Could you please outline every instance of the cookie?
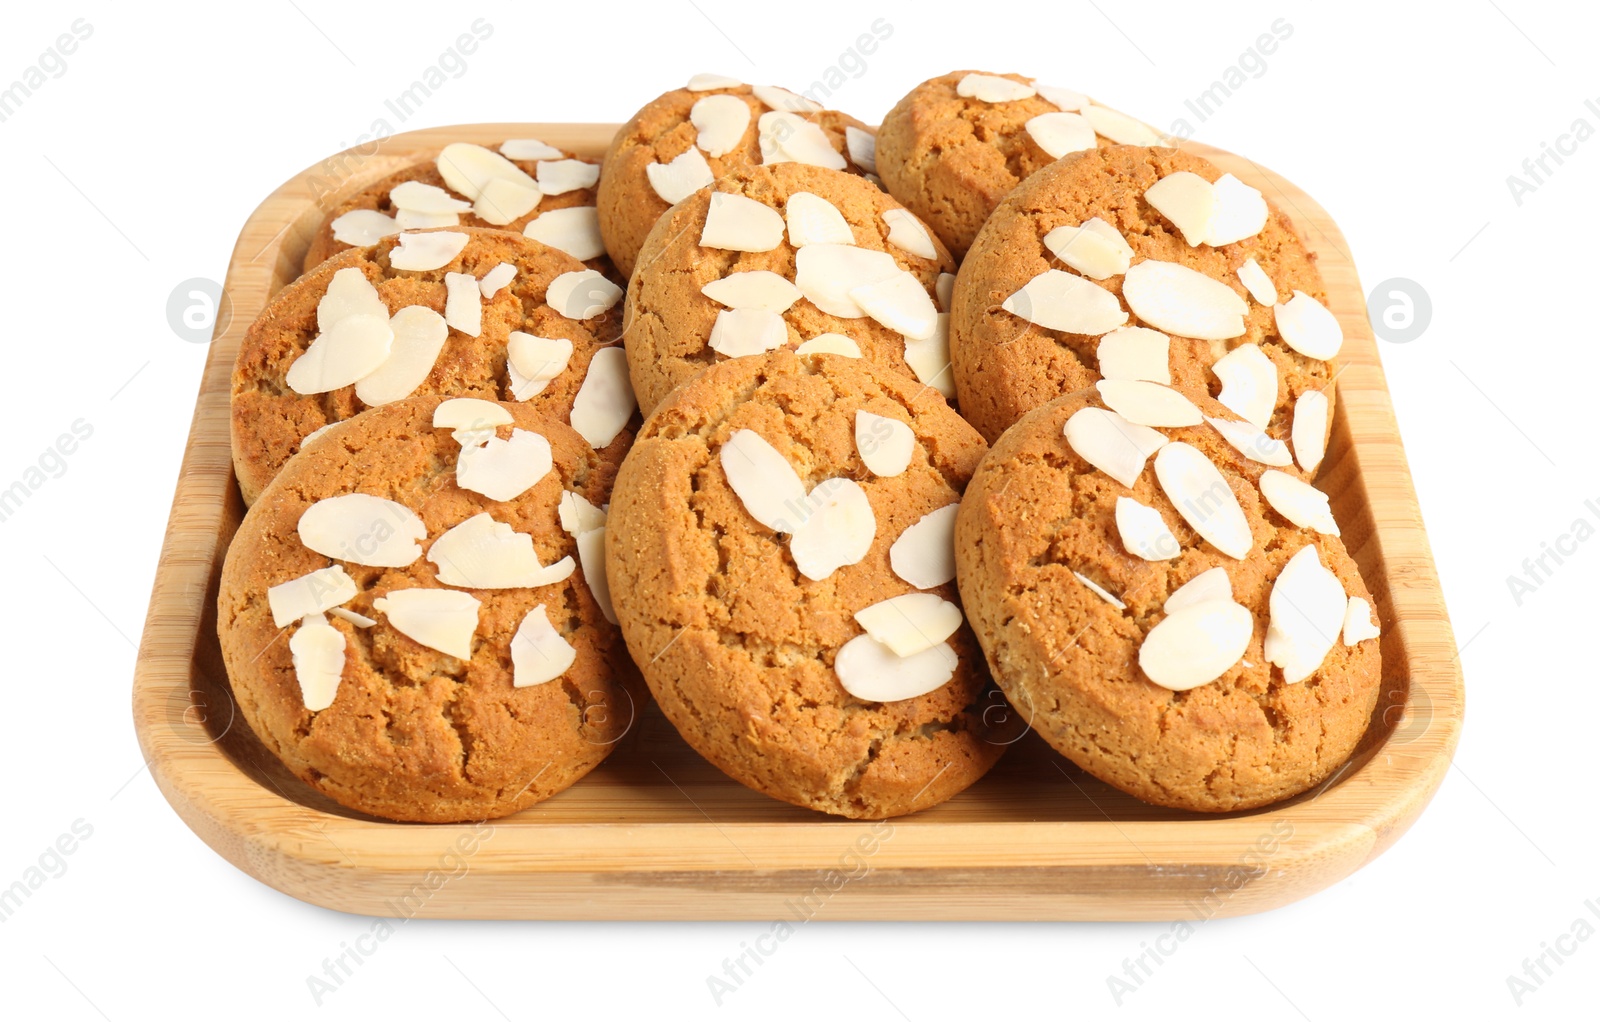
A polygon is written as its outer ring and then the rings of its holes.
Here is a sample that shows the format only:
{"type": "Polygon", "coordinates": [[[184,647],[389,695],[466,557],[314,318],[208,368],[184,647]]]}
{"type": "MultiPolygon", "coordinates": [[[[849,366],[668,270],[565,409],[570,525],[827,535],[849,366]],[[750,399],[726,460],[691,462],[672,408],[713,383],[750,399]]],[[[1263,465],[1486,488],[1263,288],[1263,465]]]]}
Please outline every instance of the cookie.
{"type": "Polygon", "coordinates": [[[647,415],[674,388],[715,363],[778,348],[814,348],[843,353],[922,380],[953,396],[948,369],[947,321],[935,301],[953,282],[954,261],[922,224],[885,193],[858,176],[793,162],[739,168],[679,203],[659,219],[645,243],[626,301],[624,337],[635,391],[647,415]],[[850,294],[859,285],[877,285],[863,298],[872,314],[850,294]]]}
{"type": "Polygon", "coordinates": [[[624,354],[619,344],[621,288],[568,255],[514,233],[476,228],[450,228],[399,235],[331,258],[275,295],[244,337],[232,378],[232,444],[236,472],[245,501],[250,503],[308,435],[368,408],[417,393],[525,401],[539,412],[571,424],[613,462],[621,459],[636,423],[624,354]]]}
{"type": "Polygon", "coordinates": [[[640,249],[658,218],[672,205],[720,177],[743,168],[794,161],[859,174],[872,171],[873,132],[858,120],[778,87],[747,85],[722,76],[696,75],[685,88],[669,91],[646,105],[618,130],[605,156],[598,189],[599,227],[608,253],[625,278],[631,279],[640,249]]]}
{"type": "MultiPolygon", "coordinates": [[[[1372,715],[1382,675],[1370,594],[1338,536],[1325,498],[1290,465],[1270,466],[1239,451],[1213,423],[1155,429],[1114,416],[1096,388],[1061,397],[1026,415],[996,442],[967,489],[955,525],[960,594],[995,677],[1017,710],[1052,746],[1094,776],[1149,803],[1216,813],[1257,807],[1301,793],[1328,778],[1355,749],[1372,715]]],[[[1221,423],[1233,414],[1201,393],[1190,406],[1221,423]]]]}
{"type": "Polygon", "coordinates": [[[1200,158],[1172,149],[1116,146],[1070,155],[1032,176],[1001,203],[980,233],[958,275],[952,300],[950,343],[956,391],[964,415],[991,441],[1029,409],[1109,375],[1141,376],[1214,395],[1278,438],[1302,434],[1313,465],[1326,439],[1341,333],[1324,304],[1327,295],[1315,262],[1287,218],[1253,189],[1200,158]],[[1148,347],[1168,364],[1131,368],[1121,356],[1148,347]],[[1296,422],[1297,401],[1313,390],[1321,394],[1296,422]],[[1160,206],[1185,222],[1186,232],[1160,206]]]}
{"type": "Polygon", "coordinates": [[[470,143],[454,143],[427,160],[405,168],[346,197],[333,208],[312,237],[302,268],[307,273],[326,259],[353,247],[365,247],[404,230],[459,226],[491,228],[519,232],[562,251],[623,283],[605,253],[599,232],[595,196],[600,167],[598,161],[587,160],[534,139],[506,140],[497,151],[470,143]],[[544,215],[563,210],[546,220],[544,215]]]}
{"type": "Polygon", "coordinates": [[[1023,75],[957,71],[923,82],[902,98],[884,118],[878,133],[877,171],[889,192],[929,223],[958,259],[964,258],[978,231],[995,207],[1019,182],[1068,153],[1111,144],[1159,145],[1162,139],[1154,129],[1069,89],[1040,84],[1023,75]]]}
{"type": "Polygon", "coordinates": [[[912,380],[845,356],[781,352],[717,364],[684,386],[648,420],[618,475],[610,510],[606,564],[622,632],[664,714],[695,750],[738,782],[786,802],[852,818],[886,818],[934,806],[971,785],[997,760],[1007,739],[991,734],[983,713],[999,699],[957,605],[950,537],[956,503],[985,449],[980,437],[935,394],[912,380]]]}
{"type": "Polygon", "coordinates": [[[452,402],[422,395],[377,408],[341,424],[290,460],[247,513],[228,551],[220,582],[217,629],[235,700],[262,743],[303,781],[350,809],[394,820],[432,822],[483,820],[519,811],[566,788],[602,761],[633,720],[644,694],[618,631],[608,620],[603,557],[604,512],[615,468],[570,428],[521,403],[452,402]],[[434,428],[435,414],[464,428],[434,428]]]}

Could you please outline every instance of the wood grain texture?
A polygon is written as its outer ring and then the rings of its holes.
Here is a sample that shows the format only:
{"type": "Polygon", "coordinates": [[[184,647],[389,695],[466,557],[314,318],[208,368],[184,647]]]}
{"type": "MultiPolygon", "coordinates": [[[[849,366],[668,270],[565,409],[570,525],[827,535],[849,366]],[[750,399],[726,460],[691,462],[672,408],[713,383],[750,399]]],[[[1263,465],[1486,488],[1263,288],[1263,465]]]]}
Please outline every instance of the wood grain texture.
{"type": "Polygon", "coordinates": [[[1291,216],[1318,261],[1346,337],[1333,437],[1322,475],[1347,544],[1374,595],[1383,630],[1384,686],[1372,727],[1353,759],[1322,789],[1264,810],[1209,817],[1150,807],[1087,777],[1030,733],[1018,741],[989,776],[954,800],[923,813],[880,824],[831,819],[748,791],[697,758],[653,708],[643,709],[611,758],[574,788],[517,816],[478,825],[427,826],[386,823],[346,811],[294,779],[262,747],[233,707],[215,635],[216,582],[223,555],[243,512],[229,461],[229,376],[242,336],[269,296],[293,278],[314,229],[339,198],[449,142],[531,137],[598,158],[612,135],[613,125],[485,124],[400,134],[367,151],[341,154],[289,180],[260,206],[240,233],[226,283],[233,317],[219,325],[203,378],[151,599],[132,690],[135,728],[152,774],[173,808],[204,841],[239,868],[280,891],[327,908],[384,916],[571,919],[1196,919],[1256,912],[1290,902],[1337,882],[1388,847],[1421,813],[1447,770],[1462,720],[1463,696],[1457,653],[1353,263],[1337,226],[1306,194],[1251,161],[1195,144],[1187,147],[1257,187],[1291,216]]]}

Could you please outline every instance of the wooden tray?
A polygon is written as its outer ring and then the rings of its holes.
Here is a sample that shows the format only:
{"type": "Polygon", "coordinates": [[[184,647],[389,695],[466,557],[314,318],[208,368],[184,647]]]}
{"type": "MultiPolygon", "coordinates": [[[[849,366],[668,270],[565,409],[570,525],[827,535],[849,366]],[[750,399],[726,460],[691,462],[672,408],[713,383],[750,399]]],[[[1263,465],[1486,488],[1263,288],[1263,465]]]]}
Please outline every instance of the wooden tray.
{"type": "Polygon", "coordinates": [[[1346,338],[1333,436],[1322,476],[1351,553],[1372,590],[1383,629],[1384,692],[1371,729],[1356,755],[1324,788],[1267,810],[1208,817],[1149,807],[1084,775],[1031,734],[1020,739],[984,781],[942,806],[883,824],[835,820],[745,790],[699,759],[652,708],[643,710],[609,761],[568,791],[515,817],[477,825],[394,825],[349,812],[300,783],[267,754],[234,708],[215,635],[216,577],[243,510],[229,461],[229,377],[242,336],[270,295],[296,276],[311,233],[339,198],[450,142],[534,137],[590,156],[602,154],[613,125],[485,124],[412,132],[335,157],[287,181],[258,208],[242,229],[226,280],[232,318],[218,324],[198,398],[133,680],[133,720],[153,777],[170,803],[200,838],[240,869],[284,893],[332,909],[387,916],[565,919],[1190,919],[1255,912],[1291,902],[1337,882],[1386,849],[1418,816],[1443,778],[1457,740],[1464,700],[1455,647],[1354,266],[1336,224],[1307,194],[1250,161],[1198,145],[1191,148],[1255,186],[1290,215],[1319,262],[1346,338]]]}

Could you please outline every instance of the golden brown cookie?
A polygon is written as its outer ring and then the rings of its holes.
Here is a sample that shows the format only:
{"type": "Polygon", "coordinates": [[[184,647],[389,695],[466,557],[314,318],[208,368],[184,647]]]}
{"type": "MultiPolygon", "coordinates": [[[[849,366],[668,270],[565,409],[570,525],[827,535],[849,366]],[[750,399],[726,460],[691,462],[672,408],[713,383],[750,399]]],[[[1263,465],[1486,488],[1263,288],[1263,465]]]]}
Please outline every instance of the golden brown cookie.
{"type": "Polygon", "coordinates": [[[647,421],[613,489],[607,554],[608,572],[624,636],[664,713],[694,749],[740,783],[787,802],[853,818],[887,818],[936,805],[971,785],[996,761],[1004,746],[983,721],[983,701],[994,696],[977,646],[955,607],[950,532],[956,503],[985,447],[978,436],[937,395],[909,379],[843,356],[780,352],[716,365],[683,387],[647,421]]]}
{"type": "MultiPolygon", "coordinates": [[[[1100,347],[1107,332],[1124,327],[1152,329],[1169,337],[1168,376],[1174,386],[1206,392],[1238,405],[1213,367],[1231,353],[1229,369],[1244,374],[1243,387],[1269,364],[1278,377],[1267,414],[1251,413],[1274,438],[1289,437],[1300,395],[1321,390],[1331,402],[1337,368],[1331,352],[1283,331],[1279,308],[1255,296],[1240,276],[1253,264],[1265,277],[1253,277],[1262,297],[1289,304],[1314,326],[1332,324],[1337,351],[1337,323],[1321,304],[1327,296],[1314,259],[1298,238],[1289,219],[1246,185],[1198,157],[1172,149],[1114,146],[1068,156],[1033,176],[1003,201],[985,225],[960,269],[952,298],[950,342],[956,389],[963,414],[991,441],[1029,409],[1102,378],[1100,347]],[[1191,243],[1176,223],[1152,204],[1150,189],[1176,176],[1175,195],[1156,199],[1176,213],[1221,187],[1229,236],[1255,228],[1252,234],[1224,244],[1191,243]],[[1140,290],[1129,292],[1128,280],[1138,279],[1140,290]]],[[[1330,415],[1320,414],[1316,428],[1300,427],[1325,438],[1330,415]]]]}
{"type": "Polygon", "coordinates": [[[889,192],[929,223],[958,259],[964,258],[982,224],[1006,194],[1036,171],[1068,153],[1110,144],[1158,145],[1162,139],[1154,129],[1069,89],[1043,85],[1023,75],[957,71],[920,83],[885,116],[878,134],[877,170],[889,192]]]}
{"type": "Polygon", "coordinates": [[[716,362],[782,347],[847,351],[884,368],[918,378],[951,393],[944,311],[936,302],[953,282],[954,261],[927,229],[892,198],[860,177],[798,163],[738,168],[675,206],[658,220],[643,248],[626,304],[624,337],[634,388],[647,415],[674,388],[716,362]],[[909,288],[901,301],[889,301],[870,316],[848,294],[850,288],[880,279],[899,278],[909,288]],[[706,229],[713,202],[719,205],[710,230],[706,229]],[[921,316],[915,329],[900,319],[921,316]],[[903,330],[929,335],[915,341],[903,330]]]}
{"type": "MultiPolygon", "coordinates": [[[[432,426],[441,397],[425,395],[386,405],[341,424],[292,459],[246,515],[229,549],[220,584],[217,628],[234,695],[255,733],[299,778],[349,808],[394,820],[437,822],[479,820],[511,814],[561,791],[599,763],[631,724],[644,693],[617,629],[605,618],[603,585],[592,588],[586,577],[603,575],[600,529],[614,468],[571,429],[518,402],[468,409],[460,421],[488,428],[481,451],[548,445],[544,473],[518,493],[533,472],[492,497],[457,484],[462,448],[451,429],[432,426]],[[540,570],[530,574],[528,536],[540,570]]],[[[479,470],[472,481],[505,475],[479,470]]]]}
{"type": "Polygon", "coordinates": [[[623,283],[603,249],[595,206],[599,163],[531,139],[518,139],[492,149],[468,143],[456,143],[425,160],[367,186],[336,204],[313,235],[302,265],[307,273],[327,258],[353,247],[365,247],[402,230],[449,226],[481,227],[520,232],[562,251],[623,283]],[[496,171],[524,187],[505,186],[485,197],[481,185],[485,174],[496,171]],[[555,210],[569,210],[536,225],[532,223],[555,210]],[[525,191],[530,178],[536,187],[537,197],[525,191]]]}
{"type": "Polygon", "coordinates": [[[598,189],[599,225],[609,256],[625,277],[631,279],[640,249],[659,216],[680,199],[736,170],[781,162],[799,162],[859,174],[871,171],[872,133],[862,122],[836,111],[826,110],[813,100],[773,86],[751,86],[718,76],[698,75],[687,87],[669,91],[646,105],[618,130],[605,156],[598,189]]]}
{"type": "MultiPolygon", "coordinates": [[[[1210,424],[1155,430],[1113,421],[1097,391],[1069,394],[1029,413],[999,439],[971,481],[957,518],[956,544],[961,594],[994,675],[1016,708],[1050,744],[1091,774],[1148,802],[1190,810],[1227,811],[1262,806],[1307,790],[1332,774],[1358,744],[1373,712],[1382,673],[1369,593],[1339,538],[1316,530],[1332,525],[1325,500],[1290,466],[1270,467],[1243,455],[1210,424]],[[1175,591],[1192,582],[1184,597],[1164,610],[1175,591]],[[1296,525],[1280,507],[1313,526],[1296,525]]],[[[1233,416],[1210,398],[1194,395],[1201,412],[1220,421],[1233,416]]]]}
{"type": "Polygon", "coordinates": [[[613,429],[619,406],[631,402],[624,354],[619,345],[621,288],[567,255],[514,233],[472,227],[406,233],[329,259],[276,295],[247,333],[238,356],[232,380],[232,439],[235,468],[246,503],[251,502],[308,435],[374,405],[416,393],[527,401],[537,411],[578,427],[610,460],[621,461],[637,420],[630,407],[613,429]],[[587,410],[574,421],[576,402],[587,410]]]}

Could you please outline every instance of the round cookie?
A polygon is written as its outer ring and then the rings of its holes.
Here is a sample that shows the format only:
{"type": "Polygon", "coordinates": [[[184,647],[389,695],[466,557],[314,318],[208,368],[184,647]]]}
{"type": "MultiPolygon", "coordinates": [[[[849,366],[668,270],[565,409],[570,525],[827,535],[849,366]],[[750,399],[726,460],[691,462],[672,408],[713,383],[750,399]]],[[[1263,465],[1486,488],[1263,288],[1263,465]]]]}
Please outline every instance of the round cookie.
{"type": "Polygon", "coordinates": [[[825,334],[839,335],[818,343],[846,343],[864,360],[926,382],[952,397],[946,336],[947,321],[936,302],[953,282],[954,263],[942,245],[891,197],[860,177],[798,163],[742,167],[677,204],[658,220],[644,246],[626,301],[624,336],[634,389],[647,415],[678,385],[736,352],[796,348],[825,334]],[[875,254],[873,271],[912,276],[910,297],[932,333],[918,342],[899,331],[893,314],[879,313],[889,324],[863,313],[856,303],[840,296],[866,271],[846,265],[842,287],[817,289],[829,276],[821,270],[824,245],[804,257],[793,241],[797,218],[821,212],[831,219],[835,238],[851,237],[850,247],[875,254]],[[758,243],[764,251],[746,251],[701,244],[712,202],[725,203],[728,195],[740,196],[766,207],[767,232],[758,243]],[[702,289],[731,288],[740,282],[769,286],[710,297],[702,289]],[[806,259],[806,276],[800,276],[800,259],[806,259]],[[791,196],[807,195],[791,206],[791,196]]]}
{"type": "Polygon", "coordinates": [[[523,158],[505,160],[526,178],[515,177],[494,159],[504,154],[468,143],[457,143],[424,162],[405,168],[340,200],[313,235],[303,262],[303,272],[309,272],[326,259],[353,247],[364,247],[404,229],[449,226],[484,227],[528,234],[621,281],[603,250],[595,207],[599,163],[531,139],[504,142],[503,147],[523,158]],[[458,153],[461,149],[477,151],[472,157],[526,185],[525,178],[544,179],[540,194],[531,209],[521,209],[532,197],[516,198],[521,192],[512,188],[500,204],[492,193],[486,200],[469,182],[470,197],[451,186],[464,184],[458,153]],[[399,203],[411,203],[412,211],[402,214],[393,193],[395,188],[412,182],[447,192],[446,201],[469,204],[469,208],[441,213],[430,212],[441,197],[429,191],[403,190],[399,203]],[[572,210],[536,226],[532,222],[555,210],[572,210]],[[402,222],[386,224],[372,213],[402,222]],[[449,163],[450,177],[441,172],[441,162],[449,163]]]}
{"type": "Polygon", "coordinates": [[[640,250],[657,219],[678,200],[718,178],[744,168],[787,161],[812,164],[863,175],[872,170],[872,130],[855,119],[777,87],[748,85],[717,76],[699,75],[684,88],[669,91],[646,105],[618,130],[604,158],[598,190],[599,226],[609,255],[624,277],[631,279],[640,250]],[[747,120],[738,135],[732,135],[740,122],[739,103],[745,105],[747,120]],[[673,164],[672,172],[650,168],[673,164]],[[652,172],[663,182],[660,189],[652,180],[652,172]],[[697,120],[711,128],[704,133],[697,120]]]}
{"type": "Polygon", "coordinates": [[[631,725],[645,694],[616,627],[608,622],[585,573],[600,572],[598,538],[578,540],[566,531],[558,507],[569,490],[596,508],[570,520],[581,535],[600,524],[615,468],[567,427],[518,402],[499,405],[509,423],[492,430],[499,444],[526,430],[548,441],[551,467],[527,489],[502,501],[460,486],[453,470],[463,449],[448,428],[433,428],[433,414],[444,398],[422,396],[381,407],[339,425],[290,461],[246,515],[227,552],[218,597],[218,633],[234,696],[256,735],[303,781],[351,809],[394,820],[433,822],[480,820],[511,814],[561,791],[601,762],[631,725]],[[481,513],[528,537],[541,565],[559,569],[568,556],[577,566],[565,578],[528,588],[452,588],[439,576],[450,570],[488,582],[444,534],[481,513]],[[403,591],[450,592],[479,601],[468,656],[453,655],[417,640],[416,612],[397,609],[403,591]],[[350,493],[397,503],[363,508],[340,529],[308,524],[350,493]],[[313,551],[303,542],[302,521],[317,545],[362,560],[405,561],[411,516],[426,529],[414,558],[402,566],[374,566],[313,551]],[[323,584],[268,597],[270,588],[331,567],[349,581],[313,576],[323,584]],[[513,638],[525,631],[544,640],[513,648],[513,638]],[[331,697],[316,672],[337,671],[331,697]],[[335,646],[333,666],[321,664],[324,640],[335,646]],[[296,618],[309,598],[325,610],[296,618]]]}
{"type": "Polygon", "coordinates": [[[648,420],[620,472],[613,494],[606,564],[624,637],[666,717],[700,755],[746,786],[795,804],[851,818],[884,818],[931,807],[970,786],[997,760],[1005,745],[983,720],[983,701],[996,698],[976,643],[960,617],[920,636],[927,645],[951,627],[946,648],[913,655],[940,658],[947,681],[921,674],[905,698],[874,702],[863,686],[893,681],[871,670],[842,667],[847,643],[868,654],[874,642],[852,616],[885,600],[914,592],[942,609],[956,598],[946,530],[966,481],[985,450],[981,439],[935,394],[909,379],[843,356],[781,352],[719,364],[684,386],[648,420]],[[822,501],[845,501],[856,489],[871,509],[874,533],[861,558],[815,581],[798,570],[802,559],[820,576],[807,543],[860,542],[862,534],[822,501]],[[725,464],[748,465],[750,435],[772,447],[778,471],[810,496],[782,497],[786,486],[746,482],[736,491],[725,464]],[[867,426],[865,446],[857,446],[857,412],[898,420],[905,428],[909,466],[894,476],[878,476],[862,459],[889,450],[887,435],[900,429],[880,422],[867,426]],[[895,543],[932,512],[938,514],[893,553],[895,543]],[[909,570],[927,590],[917,589],[896,571],[909,570]],[[756,500],[765,526],[745,500],[756,500]]]}
{"type": "MultiPolygon", "coordinates": [[[[1266,223],[1253,235],[1224,245],[1190,244],[1177,226],[1151,204],[1145,193],[1158,182],[1182,171],[1215,184],[1223,172],[1201,158],[1173,149],[1116,146],[1070,155],[1032,176],[1001,203],[981,232],[959,271],[952,299],[950,343],[955,385],[962,412],[991,442],[1026,411],[1102,378],[1099,350],[1104,330],[1082,333],[1043,326],[1005,308],[1007,303],[1037,318],[1050,319],[1017,293],[1048,271],[1057,271],[1056,282],[1077,284],[1075,313],[1104,302],[1094,315],[1104,325],[1103,311],[1126,311],[1124,326],[1154,328],[1169,335],[1169,371],[1171,385],[1220,396],[1221,384],[1212,367],[1228,353],[1255,344],[1276,370],[1278,384],[1269,420],[1261,423],[1274,438],[1289,436],[1296,400],[1307,391],[1323,391],[1331,403],[1337,364],[1300,353],[1284,339],[1274,306],[1257,301],[1238,274],[1253,259],[1280,301],[1299,290],[1321,304],[1327,297],[1315,260],[1299,239],[1288,217],[1240,183],[1231,197],[1257,203],[1266,223]],[[1133,268],[1148,259],[1174,264],[1220,283],[1235,296],[1242,319],[1236,335],[1223,339],[1198,339],[1143,319],[1124,291],[1126,271],[1094,280],[1071,268],[1045,244],[1052,231],[1080,226],[1093,218],[1108,224],[1130,249],[1133,268]]],[[[1171,288],[1151,287],[1145,306],[1171,295],[1171,288]]],[[[1315,432],[1326,438],[1330,414],[1315,432]]]]}
{"type": "MultiPolygon", "coordinates": [[[[233,372],[231,410],[234,466],[246,503],[250,503],[309,434],[353,415],[372,404],[416,393],[515,400],[519,394],[541,413],[571,424],[574,404],[581,399],[590,411],[579,430],[615,462],[626,452],[634,424],[625,357],[617,341],[621,329],[620,288],[566,254],[514,233],[476,228],[449,228],[408,233],[334,256],[275,295],[245,336],[233,372]],[[427,369],[427,354],[405,382],[417,381],[409,392],[401,385],[370,389],[365,379],[324,392],[298,393],[290,381],[315,389],[332,381],[325,378],[306,385],[294,369],[321,335],[327,365],[342,360],[341,352],[370,340],[335,329],[339,313],[377,308],[377,302],[392,316],[416,305],[434,313],[407,313],[408,321],[424,320],[423,333],[436,341],[445,326],[438,318],[455,319],[427,369]],[[434,244],[436,235],[464,243],[456,255],[443,252],[428,260],[402,254],[403,265],[435,265],[427,270],[395,269],[393,257],[399,244],[434,244]],[[516,348],[526,369],[531,358],[543,369],[514,377],[507,346],[516,332],[532,337],[516,348]],[[515,274],[489,298],[482,298],[483,279],[506,263],[515,274]],[[457,316],[446,307],[452,279],[457,284],[457,316]],[[476,337],[465,331],[474,308],[481,306],[476,337]],[[563,312],[545,301],[552,286],[563,312]],[[332,286],[340,294],[318,313],[332,286]],[[536,375],[554,373],[541,389],[536,375]],[[335,280],[354,285],[347,294],[335,280]]],[[[390,357],[414,350],[396,339],[390,357]]]]}
{"type": "MultiPolygon", "coordinates": [[[[1378,642],[1363,637],[1372,599],[1339,537],[1295,525],[1262,496],[1265,471],[1303,480],[1293,469],[1273,469],[1243,456],[1209,424],[1160,430],[1177,456],[1179,441],[1203,455],[1221,474],[1207,487],[1173,502],[1152,457],[1126,486],[1079,454],[1078,447],[1123,459],[1134,444],[1108,432],[1092,447],[1092,423],[1104,404],[1092,388],[1062,397],[1025,416],[997,441],[971,482],[956,520],[956,545],[961,595],[994,675],[1013,705],[1050,744],[1089,773],[1147,802],[1213,813],[1252,808],[1289,797],[1321,783],[1351,754],[1369,724],[1382,678],[1378,642]],[[1293,683],[1263,653],[1270,625],[1284,623],[1272,610],[1272,592],[1291,558],[1309,547],[1348,597],[1367,601],[1357,611],[1326,588],[1313,600],[1286,585],[1279,602],[1291,632],[1304,638],[1300,608],[1333,645],[1322,658],[1276,659],[1310,675],[1293,683]],[[1151,632],[1173,618],[1163,607],[1177,589],[1216,567],[1226,572],[1238,609],[1228,608],[1229,626],[1207,633],[1240,643],[1206,668],[1204,648],[1171,640],[1192,625],[1175,623],[1152,643],[1151,632]],[[1237,559],[1202,538],[1188,520],[1223,523],[1235,501],[1249,530],[1249,549],[1237,559]],[[1118,499],[1129,498],[1160,515],[1169,536],[1159,541],[1124,539],[1118,499]],[[1347,632],[1321,618],[1328,607],[1361,620],[1347,632]],[[1171,677],[1175,649],[1184,671],[1220,672],[1215,679],[1171,677]],[[1084,415],[1084,431],[1070,443],[1063,431],[1074,415],[1084,415]],[[1155,683],[1144,669],[1148,666],[1183,692],[1155,683]],[[1129,551],[1135,548],[1170,559],[1148,560],[1129,551]]],[[[1232,418],[1216,401],[1194,396],[1205,415],[1232,418]]],[[[1140,536],[1136,515],[1128,514],[1129,536],[1140,536]]]]}
{"type": "Polygon", "coordinates": [[[929,223],[958,259],[964,258],[981,226],[1005,195],[1036,171],[1071,151],[1111,144],[1156,145],[1163,140],[1154,129],[1069,89],[1040,85],[1023,75],[957,71],[920,83],[885,116],[878,132],[877,170],[889,192],[929,223]]]}

